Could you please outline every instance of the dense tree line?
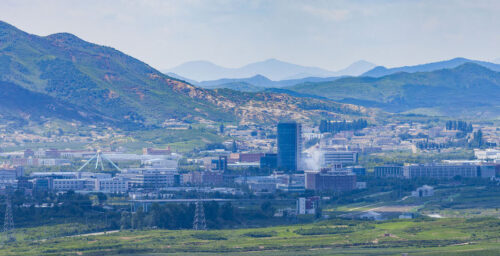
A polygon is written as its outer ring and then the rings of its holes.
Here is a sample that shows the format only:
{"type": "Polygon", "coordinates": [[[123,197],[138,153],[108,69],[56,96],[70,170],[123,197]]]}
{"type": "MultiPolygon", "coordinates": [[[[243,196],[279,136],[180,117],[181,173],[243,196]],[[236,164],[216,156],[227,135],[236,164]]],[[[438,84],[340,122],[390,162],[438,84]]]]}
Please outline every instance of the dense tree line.
{"type": "Polygon", "coordinates": [[[465,140],[453,141],[449,141],[445,143],[438,143],[426,140],[424,141],[420,141],[416,143],[417,148],[422,149],[441,149],[455,147],[463,147],[467,145],[466,141],[465,140]]]}
{"type": "MultiPolygon", "coordinates": [[[[70,191],[58,194],[46,192],[37,193],[32,197],[26,197],[22,191],[16,191],[11,197],[15,227],[32,227],[51,224],[78,223],[89,226],[84,232],[105,230],[121,228],[128,229],[160,228],[165,229],[192,229],[195,209],[194,204],[151,204],[146,211],[140,207],[134,212],[130,212],[128,206],[111,209],[105,209],[102,205],[107,200],[107,196],[101,193],[93,194],[81,194],[70,191]]],[[[214,229],[233,227],[242,223],[266,221],[274,215],[275,210],[270,201],[266,201],[257,209],[242,210],[234,207],[231,202],[219,203],[212,201],[203,204],[207,228],[214,229]]],[[[5,204],[0,204],[0,216],[5,215],[5,204]]],[[[79,230],[69,230],[66,235],[72,235],[79,230]]],[[[5,201],[0,196],[0,202],[5,201]]]]}
{"type": "Polygon", "coordinates": [[[451,121],[451,120],[446,122],[446,129],[449,130],[457,130],[469,133],[473,131],[472,123],[468,123],[465,121],[458,120],[451,121]]]}
{"type": "MultiPolygon", "coordinates": [[[[195,208],[194,204],[167,204],[161,205],[153,203],[146,213],[141,207],[136,212],[132,213],[126,211],[122,212],[120,223],[122,229],[139,229],[150,228],[173,229],[189,229],[193,227],[195,208]]],[[[230,202],[220,205],[216,202],[208,202],[203,204],[206,222],[208,228],[222,228],[220,227],[240,222],[236,217],[236,213],[234,208],[230,202]]]]}
{"type": "Polygon", "coordinates": [[[462,138],[464,139],[452,140],[446,142],[440,143],[429,141],[429,139],[423,140],[425,141],[420,141],[416,143],[416,147],[420,149],[435,149],[456,148],[465,148],[470,147],[469,143],[468,143],[466,138],[462,138]]]}
{"type": "Polygon", "coordinates": [[[334,121],[322,120],[320,123],[319,129],[321,133],[329,132],[332,133],[336,133],[342,131],[353,131],[360,130],[367,127],[368,126],[368,122],[366,120],[362,119],[357,119],[359,120],[354,120],[350,122],[345,121],[347,120],[339,121],[334,121]]]}
{"type": "MultiPolygon", "coordinates": [[[[93,195],[93,200],[90,195],[81,194],[70,191],[66,193],[57,194],[44,192],[35,193],[33,197],[26,197],[22,191],[18,190],[10,196],[14,215],[14,222],[16,227],[28,227],[49,224],[72,223],[92,224],[96,229],[111,229],[119,227],[119,221],[120,213],[107,210],[100,206],[106,199],[105,194],[93,195]]],[[[5,209],[5,204],[0,205],[0,215],[3,216],[5,209]]]]}
{"type": "Polygon", "coordinates": [[[490,143],[484,140],[482,130],[477,130],[479,131],[474,132],[470,140],[463,139],[455,141],[449,141],[445,143],[439,143],[431,142],[427,140],[417,142],[416,145],[419,149],[439,149],[455,147],[474,148],[478,148],[495,147],[497,143],[490,143]]]}

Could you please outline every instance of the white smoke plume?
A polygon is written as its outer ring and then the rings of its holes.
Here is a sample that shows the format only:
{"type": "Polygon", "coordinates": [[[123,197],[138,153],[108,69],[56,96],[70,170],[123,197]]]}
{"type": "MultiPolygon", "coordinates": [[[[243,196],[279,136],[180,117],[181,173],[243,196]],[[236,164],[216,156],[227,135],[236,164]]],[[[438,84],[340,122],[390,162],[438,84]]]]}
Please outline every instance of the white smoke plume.
{"type": "Polygon", "coordinates": [[[307,156],[305,158],[303,162],[304,162],[305,168],[307,170],[312,170],[316,171],[321,169],[323,161],[323,152],[320,148],[319,144],[317,144],[305,150],[307,156]]]}

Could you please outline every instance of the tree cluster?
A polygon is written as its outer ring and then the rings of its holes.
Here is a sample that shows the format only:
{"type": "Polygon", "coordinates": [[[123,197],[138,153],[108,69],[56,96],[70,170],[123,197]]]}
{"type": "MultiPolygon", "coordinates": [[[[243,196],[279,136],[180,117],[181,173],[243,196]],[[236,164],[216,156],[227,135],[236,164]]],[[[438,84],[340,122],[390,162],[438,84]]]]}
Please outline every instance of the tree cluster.
{"type": "Polygon", "coordinates": [[[357,119],[359,120],[355,120],[348,122],[346,120],[340,121],[334,121],[322,120],[320,123],[319,129],[321,133],[329,132],[332,133],[336,133],[342,131],[353,131],[360,130],[367,127],[368,126],[368,122],[366,120],[362,119],[357,119]]]}
{"type": "Polygon", "coordinates": [[[469,133],[473,131],[472,123],[468,123],[465,121],[458,120],[451,121],[451,120],[446,122],[446,129],[449,130],[457,130],[469,133]]]}
{"type": "Polygon", "coordinates": [[[426,140],[424,141],[420,141],[416,143],[417,148],[422,149],[440,149],[458,147],[465,147],[468,145],[467,144],[466,140],[449,141],[445,143],[438,143],[426,140]]]}
{"type": "Polygon", "coordinates": [[[481,130],[477,130],[479,131],[473,133],[473,137],[469,143],[469,147],[474,148],[480,148],[484,146],[485,146],[485,142],[483,138],[483,134],[481,130]]]}

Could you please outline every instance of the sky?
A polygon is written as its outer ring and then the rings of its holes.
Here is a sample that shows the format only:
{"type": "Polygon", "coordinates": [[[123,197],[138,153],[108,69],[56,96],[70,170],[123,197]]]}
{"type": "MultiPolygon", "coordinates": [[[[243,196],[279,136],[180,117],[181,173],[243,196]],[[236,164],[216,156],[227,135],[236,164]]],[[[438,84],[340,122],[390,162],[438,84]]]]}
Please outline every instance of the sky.
{"type": "Polygon", "coordinates": [[[299,1],[285,0],[254,0],[250,1],[228,0],[87,0],[83,1],[69,0],[2,0],[0,4],[0,19],[32,34],[45,35],[60,32],[69,32],[87,41],[115,48],[141,60],[158,69],[164,70],[188,61],[205,60],[227,67],[238,67],[249,63],[273,58],[302,65],[320,67],[331,70],[338,70],[360,59],[389,67],[418,64],[459,57],[490,61],[500,57],[500,1],[490,0],[318,0],[299,1]]]}

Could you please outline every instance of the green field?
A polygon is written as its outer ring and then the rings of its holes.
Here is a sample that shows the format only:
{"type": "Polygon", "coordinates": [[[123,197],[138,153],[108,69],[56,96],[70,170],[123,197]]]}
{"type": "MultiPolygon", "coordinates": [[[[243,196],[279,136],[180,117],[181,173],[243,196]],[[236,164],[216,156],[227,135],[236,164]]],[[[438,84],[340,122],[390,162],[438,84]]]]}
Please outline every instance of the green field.
{"type": "Polygon", "coordinates": [[[498,255],[500,251],[500,219],[493,218],[454,219],[433,219],[399,220],[384,222],[337,220],[322,221],[314,224],[283,226],[255,229],[241,229],[208,231],[174,230],[123,231],[104,235],[93,235],[77,237],[62,237],[18,242],[5,245],[0,251],[0,255],[164,255],[169,254],[184,255],[200,254],[207,255],[342,255],[400,255],[404,253],[415,255],[498,255]]]}

